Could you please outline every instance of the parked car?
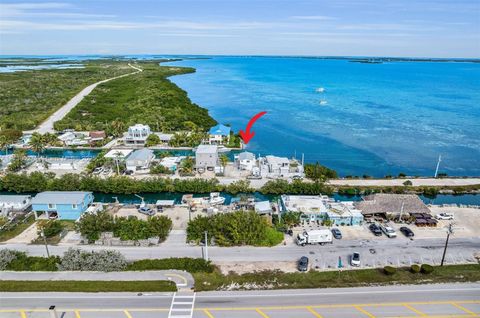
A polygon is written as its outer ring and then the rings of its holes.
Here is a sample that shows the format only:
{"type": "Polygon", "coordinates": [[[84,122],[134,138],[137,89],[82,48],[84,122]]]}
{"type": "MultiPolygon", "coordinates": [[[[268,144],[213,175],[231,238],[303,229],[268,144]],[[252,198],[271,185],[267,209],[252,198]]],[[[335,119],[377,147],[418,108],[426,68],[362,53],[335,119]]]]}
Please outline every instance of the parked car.
{"type": "Polygon", "coordinates": [[[149,215],[147,216],[152,216],[156,214],[151,208],[145,206],[143,207],[138,208],[138,212],[144,214],[149,215]]]}
{"type": "Polygon", "coordinates": [[[298,175],[295,175],[291,178],[294,180],[303,180],[303,177],[298,175]]]}
{"type": "Polygon", "coordinates": [[[382,232],[388,237],[390,238],[394,238],[398,236],[397,235],[394,229],[391,227],[387,225],[382,225],[381,228],[382,232]]]}
{"type": "Polygon", "coordinates": [[[304,256],[303,256],[299,259],[298,264],[298,266],[297,267],[299,271],[308,271],[309,260],[308,257],[304,256]]]}
{"type": "Polygon", "coordinates": [[[369,228],[374,235],[376,236],[380,236],[382,235],[382,231],[379,226],[373,223],[369,226],[369,228]]]}
{"type": "Polygon", "coordinates": [[[409,238],[414,237],[414,233],[410,228],[406,227],[401,227],[399,230],[407,237],[409,238]]]}
{"type": "Polygon", "coordinates": [[[444,212],[444,213],[437,214],[435,217],[436,219],[441,220],[453,220],[454,218],[454,217],[453,213],[444,212]]]}
{"type": "Polygon", "coordinates": [[[337,228],[332,228],[331,233],[332,231],[333,236],[337,239],[342,239],[342,235],[340,230],[337,228]]]}
{"type": "Polygon", "coordinates": [[[132,175],[134,172],[135,171],[129,170],[125,170],[123,174],[126,175],[132,175]]]}
{"type": "Polygon", "coordinates": [[[354,252],[351,257],[351,266],[359,267],[361,263],[360,262],[360,254],[358,252],[354,252]]]}

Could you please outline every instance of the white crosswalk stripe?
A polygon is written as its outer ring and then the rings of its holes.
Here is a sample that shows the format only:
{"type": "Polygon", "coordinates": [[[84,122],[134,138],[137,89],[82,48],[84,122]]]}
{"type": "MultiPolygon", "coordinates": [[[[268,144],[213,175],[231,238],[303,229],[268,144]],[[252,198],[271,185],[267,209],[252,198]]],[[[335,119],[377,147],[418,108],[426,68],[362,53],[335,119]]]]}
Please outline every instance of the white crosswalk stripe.
{"type": "Polygon", "coordinates": [[[196,292],[190,295],[177,295],[177,293],[174,293],[171,304],[168,316],[170,318],[192,318],[195,301],[196,292]]]}

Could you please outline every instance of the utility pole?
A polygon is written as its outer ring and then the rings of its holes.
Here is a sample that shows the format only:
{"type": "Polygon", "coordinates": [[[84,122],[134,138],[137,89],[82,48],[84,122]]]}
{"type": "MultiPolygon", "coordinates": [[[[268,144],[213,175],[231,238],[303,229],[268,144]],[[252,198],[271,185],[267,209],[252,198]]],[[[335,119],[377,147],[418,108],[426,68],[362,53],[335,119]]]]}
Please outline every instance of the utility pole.
{"type": "Polygon", "coordinates": [[[206,231],[204,232],[205,236],[205,259],[206,261],[210,260],[208,258],[208,232],[206,231]]]}
{"type": "Polygon", "coordinates": [[[45,234],[44,235],[44,231],[42,228],[41,235],[43,238],[46,250],[47,255],[48,259],[50,256],[47,242],[45,234]]]}
{"type": "Polygon", "coordinates": [[[438,174],[439,167],[441,160],[441,155],[439,155],[437,163],[434,177],[437,178],[437,174],[438,174]]]}
{"type": "Polygon", "coordinates": [[[446,254],[450,234],[453,234],[453,223],[450,223],[447,228],[447,236],[445,244],[442,258],[440,267],[441,266],[443,266],[446,254]]]}

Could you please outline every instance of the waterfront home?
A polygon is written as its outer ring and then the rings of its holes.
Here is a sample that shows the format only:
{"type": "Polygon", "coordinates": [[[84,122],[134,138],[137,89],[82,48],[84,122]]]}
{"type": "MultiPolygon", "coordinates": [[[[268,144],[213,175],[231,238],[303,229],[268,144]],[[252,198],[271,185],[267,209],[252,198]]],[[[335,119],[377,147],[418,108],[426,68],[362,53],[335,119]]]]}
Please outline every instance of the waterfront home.
{"type": "Polygon", "coordinates": [[[111,149],[103,156],[106,158],[108,158],[117,160],[117,159],[122,161],[130,155],[133,151],[132,149],[111,149]]]}
{"type": "Polygon", "coordinates": [[[151,149],[145,148],[141,148],[143,149],[136,150],[129,155],[126,159],[126,169],[132,171],[145,170],[149,168],[150,164],[155,157],[154,153],[151,149]]]}
{"type": "Polygon", "coordinates": [[[266,201],[255,202],[254,209],[257,214],[264,215],[271,215],[273,212],[270,201],[266,200],[266,201]]]}
{"type": "Polygon", "coordinates": [[[195,167],[198,171],[200,169],[207,170],[213,170],[220,165],[219,164],[218,147],[215,145],[199,145],[195,152],[195,167]]]}
{"type": "Polygon", "coordinates": [[[231,128],[222,124],[218,124],[210,129],[209,132],[209,141],[208,139],[209,144],[214,145],[219,145],[223,144],[228,143],[230,138],[231,128]]]}
{"type": "Polygon", "coordinates": [[[271,155],[267,155],[266,157],[259,159],[262,175],[275,178],[282,177],[288,178],[295,177],[304,177],[304,169],[303,165],[299,163],[296,159],[289,159],[285,157],[279,157],[271,155]]]}
{"type": "Polygon", "coordinates": [[[89,138],[88,133],[80,132],[68,131],[59,136],[58,135],[58,139],[64,143],[64,145],[69,146],[79,146],[88,145],[90,141],[90,136],[89,138]]]}
{"type": "Polygon", "coordinates": [[[311,222],[321,222],[330,221],[332,225],[338,225],[342,226],[347,225],[360,225],[364,223],[364,218],[360,210],[356,209],[353,202],[336,202],[334,199],[324,195],[282,195],[280,199],[280,210],[282,213],[291,212],[300,212],[302,220],[307,220],[311,222]]]}
{"type": "Polygon", "coordinates": [[[148,136],[152,133],[150,127],[147,125],[139,124],[135,124],[137,125],[131,126],[129,127],[126,135],[124,139],[125,140],[125,144],[136,145],[144,145],[148,136]]]}
{"type": "Polygon", "coordinates": [[[243,170],[252,171],[254,167],[257,167],[256,159],[254,154],[250,152],[245,151],[235,156],[235,161],[239,170],[243,170]]]}
{"type": "Polygon", "coordinates": [[[386,218],[392,218],[407,217],[415,213],[431,214],[430,210],[418,196],[414,194],[399,194],[377,193],[363,197],[363,200],[355,203],[355,207],[360,210],[361,210],[363,215],[368,217],[379,216],[386,218]]]}
{"type": "Polygon", "coordinates": [[[174,134],[162,133],[155,133],[159,138],[161,143],[166,144],[168,145],[172,138],[173,138],[174,134]]]}
{"type": "Polygon", "coordinates": [[[173,157],[165,157],[161,159],[160,164],[162,166],[172,171],[176,171],[178,168],[182,160],[183,160],[187,157],[183,156],[177,156],[173,157]]]}
{"type": "Polygon", "coordinates": [[[28,210],[31,206],[31,195],[0,195],[0,216],[6,217],[9,213],[14,212],[23,212],[28,210]]]}
{"type": "Polygon", "coordinates": [[[72,191],[49,191],[38,193],[32,200],[32,209],[35,213],[35,217],[38,218],[42,212],[49,218],[53,218],[61,220],[77,220],[88,208],[93,202],[93,196],[92,192],[72,191]]]}
{"type": "Polygon", "coordinates": [[[101,141],[105,139],[106,138],[106,134],[105,131],[90,131],[89,133],[90,143],[101,141]]]}

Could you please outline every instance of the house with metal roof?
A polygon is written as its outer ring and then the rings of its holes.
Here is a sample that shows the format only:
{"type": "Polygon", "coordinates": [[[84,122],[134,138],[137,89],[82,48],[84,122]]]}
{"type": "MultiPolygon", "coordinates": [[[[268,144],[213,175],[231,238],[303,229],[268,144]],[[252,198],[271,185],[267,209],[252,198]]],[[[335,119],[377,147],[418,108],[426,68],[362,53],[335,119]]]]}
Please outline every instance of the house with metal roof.
{"type": "Polygon", "coordinates": [[[243,170],[252,171],[254,167],[258,166],[257,165],[255,156],[253,153],[245,151],[245,152],[240,153],[234,158],[237,165],[238,169],[243,170]]]}
{"type": "Polygon", "coordinates": [[[215,145],[199,145],[195,152],[195,161],[196,161],[195,165],[196,169],[213,170],[219,165],[218,147],[215,145]]]}
{"type": "Polygon", "coordinates": [[[222,124],[218,124],[210,129],[209,132],[209,144],[217,144],[217,145],[221,144],[228,143],[230,138],[231,128],[222,124]]]}
{"type": "Polygon", "coordinates": [[[31,207],[31,195],[0,195],[0,216],[6,217],[11,212],[23,212],[27,210],[31,207]]]}
{"type": "Polygon", "coordinates": [[[32,200],[32,209],[35,213],[35,217],[38,218],[42,212],[49,218],[53,218],[61,220],[77,220],[88,208],[93,202],[93,192],[71,191],[45,191],[37,194],[32,200]]]}
{"type": "Polygon", "coordinates": [[[141,148],[143,149],[136,150],[129,155],[126,160],[126,169],[131,171],[144,170],[149,168],[151,162],[155,157],[154,153],[151,149],[145,148],[141,148]]]}

